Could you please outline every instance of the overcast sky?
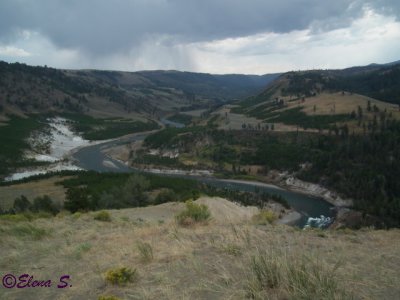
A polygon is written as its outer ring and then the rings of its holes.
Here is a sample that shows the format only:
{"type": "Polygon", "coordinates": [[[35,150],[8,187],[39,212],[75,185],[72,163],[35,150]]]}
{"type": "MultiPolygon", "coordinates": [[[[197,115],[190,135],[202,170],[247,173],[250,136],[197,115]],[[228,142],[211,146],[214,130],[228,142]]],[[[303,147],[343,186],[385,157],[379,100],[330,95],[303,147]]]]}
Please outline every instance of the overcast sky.
{"type": "Polygon", "coordinates": [[[372,63],[383,63],[400,60],[400,0],[174,0],[0,0],[0,60],[22,62],[33,65],[46,65],[54,67],[79,69],[88,68],[122,70],[129,71],[159,69],[171,69],[200,72],[261,74],[302,69],[339,68],[372,63]]]}

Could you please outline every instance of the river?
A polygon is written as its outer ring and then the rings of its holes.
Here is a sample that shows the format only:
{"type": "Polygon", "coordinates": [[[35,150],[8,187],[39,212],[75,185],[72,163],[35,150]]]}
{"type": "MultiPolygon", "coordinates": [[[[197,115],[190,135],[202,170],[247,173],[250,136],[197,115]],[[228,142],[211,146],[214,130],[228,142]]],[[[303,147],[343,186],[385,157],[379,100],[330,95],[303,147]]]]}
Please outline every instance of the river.
{"type": "MultiPolygon", "coordinates": [[[[320,216],[332,218],[334,215],[333,205],[320,198],[315,197],[300,193],[289,191],[275,186],[248,181],[240,182],[233,180],[226,180],[209,177],[182,175],[173,175],[163,174],[159,176],[178,176],[188,178],[192,178],[217,187],[245,191],[253,191],[257,190],[263,192],[279,195],[286,199],[290,206],[295,210],[301,214],[301,218],[296,222],[296,225],[302,227],[313,222],[316,227],[325,225],[326,220],[320,216]]],[[[82,147],[73,153],[72,157],[75,162],[74,163],[83,169],[87,170],[91,170],[99,172],[138,172],[138,170],[130,167],[121,162],[110,157],[103,152],[112,147],[129,143],[135,141],[143,140],[148,134],[144,133],[142,134],[137,134],[106,142],[99,144],[82,147]]],[[[174,125],[175,122],[165,122],[165,120],[160,120],[165,124],[184,127],[183,124],[174,125]]]]}

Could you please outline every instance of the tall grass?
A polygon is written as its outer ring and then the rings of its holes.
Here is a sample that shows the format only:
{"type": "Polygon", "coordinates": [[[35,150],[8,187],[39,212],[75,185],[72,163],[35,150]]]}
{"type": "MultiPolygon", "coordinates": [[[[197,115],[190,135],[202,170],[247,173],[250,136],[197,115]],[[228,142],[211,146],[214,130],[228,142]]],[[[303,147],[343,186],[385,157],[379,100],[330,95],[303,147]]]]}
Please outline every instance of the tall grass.
{"type": "Polygon", "coordinates": [[[322,262],[303,253],[298,255],[289,254],[279,250],[259,251],[251,257],[249,277],[247,286],[248,296],[255,299],[264,299],[267,295],[274,294],[282,296],[285,299],[351,299],[351,295],[345,293],[339,286],[338,278],[336,272],[338,265],[332,267],[322,263],[322,262]]]}
{"type": "Polygon", "coordinates": [[[147,263],[153,260],[154,256],[153,254],[153,250],[152,246],[148,243],[143,242],[139,241],[137,245],[137,248],[138,250],[142,261],[147,263]]]}

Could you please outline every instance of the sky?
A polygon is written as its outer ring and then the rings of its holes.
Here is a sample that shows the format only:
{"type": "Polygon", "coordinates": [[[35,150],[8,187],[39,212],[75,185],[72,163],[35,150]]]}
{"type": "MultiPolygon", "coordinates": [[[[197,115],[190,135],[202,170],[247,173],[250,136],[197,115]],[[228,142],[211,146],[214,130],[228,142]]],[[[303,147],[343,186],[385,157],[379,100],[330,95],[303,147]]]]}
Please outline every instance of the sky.
{"type": "Polygon", "coordinates": [[[342,68],[373,63],[385,63],[400,60],[400,0],[180,0],[0,0],[0,60],[69,69],[97,69],[131,71],[163,69],[223,74],[231,73],[260,74],[310,69],[342,68]]]}

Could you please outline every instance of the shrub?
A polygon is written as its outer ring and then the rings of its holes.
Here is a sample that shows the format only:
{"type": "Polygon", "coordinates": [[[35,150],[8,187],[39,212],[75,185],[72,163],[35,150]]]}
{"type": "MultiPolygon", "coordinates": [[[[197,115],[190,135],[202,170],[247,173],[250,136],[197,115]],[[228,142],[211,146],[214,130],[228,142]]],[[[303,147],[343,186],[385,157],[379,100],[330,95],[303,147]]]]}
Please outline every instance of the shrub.
{"type": "Polygon", "coordinates": [[[135,174],[130,176],[125,182],[122,186],[115,186],[107,191],[103,191],[100,196],[99,200],[97,204],[97,208],[108,209],[117,209],[121,208],[143,206],[147,204],[148,197],[144,192],[149,189],[149,182],[144,176],[135,174]]]}
{"type": "Polygon", "coordinates": [[[31,208],[31,204],[28,200],[24,195],[20,195],[22,196],[15,198],[13,206],[14,211],[17,213],[24,212],[30,209],[31,208]]]}
{"type": "Polygon", "coordinates": [[[37,197],[33,200],[32,211],[36,212],[40,212],[39,211],[52,213],[54,215],[58,213],[59,211],[55,206],[52,200],[49,196],[45,195],[41,197],[37,197]]]}
{"type": "Polygon", "coordinates": [[[106,222],[110,222],[111,221],[111,217],[109,213],[110,212],[104,211],[100,211],[98,212],[94,215],[94,219],[100,221],[106,222]]]}
{"type": "Polygon", "coordinates": [[[64,205],[65,209],[66,209],[74,213],[78,211],[85,211],[89,210],[90,206],[89,196],[88,192],[86,188],[69,188],[66,194],[66,200],[64,205]]]}
{"type": "Polygon", "coordinates": [[[152,261],[154,257],[153,255],[153,251],[152,246],[148,243],[139,242],[137,245],[142,261],[147,262],[148,262],[152,261]]]}
{"type": "Polygon", "coordinates": [[[136,269],[132,270],[129,268],[124,267],[120,268],[107,271],[106,276],[106,281],[110,282],[112,284],[121,286],[125,285],[130,282],[134,282],[137,278],[137,271],[136,269]]]}
{"type": "Polygon", "coordinates": [[[211,215],[207,206],[203,204],[199,205],[190,200],[186,202],[186,209],[176,216],[176,218],[179,224],[184,225],[189,225],[195,222],[201,222],[206,221],[210,219],[211,215]]]}
{"type": "Polygon", "coordinates": [[[177,197],[177,196],[173,190],[168,189],[160,192],[155,199],[155,204],[160,204],[169,202],[176,201],[177,197]]]}
{"type": "Polygon", "coordinates": [[[263,225],[272,224],[277,218],[277,217],[274,212],[273,212],[269,210],[261,210],[259,213],[253,216],[253,222],[258,225],[263,225]]]}

